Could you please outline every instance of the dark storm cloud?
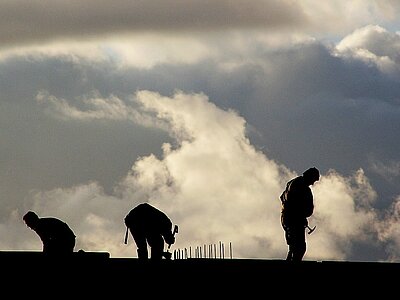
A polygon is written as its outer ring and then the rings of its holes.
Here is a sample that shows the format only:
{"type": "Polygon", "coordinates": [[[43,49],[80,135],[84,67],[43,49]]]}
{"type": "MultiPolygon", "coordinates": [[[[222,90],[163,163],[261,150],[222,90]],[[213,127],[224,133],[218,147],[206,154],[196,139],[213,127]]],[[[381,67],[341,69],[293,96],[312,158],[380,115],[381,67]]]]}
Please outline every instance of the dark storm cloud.
{"type": "Polygon", "coordinates": [[[0,2],[0,40],[2,47],[13,45],[33,44],[45,41],[92,37],[122,33],[146,31],[178,31],[259,28],[267,29],[276,28],[295,28],[306,22],[305,17],[295,2],[289,1],[263,0],[254,1],[238,0],[233,1],[227,0],[185,0],[161,1],[157,0],[137,1],[118,0],[114,1],[95,0],[73,1],[47,1],[37,0],[29,1],[9,0],[0,2]]]}

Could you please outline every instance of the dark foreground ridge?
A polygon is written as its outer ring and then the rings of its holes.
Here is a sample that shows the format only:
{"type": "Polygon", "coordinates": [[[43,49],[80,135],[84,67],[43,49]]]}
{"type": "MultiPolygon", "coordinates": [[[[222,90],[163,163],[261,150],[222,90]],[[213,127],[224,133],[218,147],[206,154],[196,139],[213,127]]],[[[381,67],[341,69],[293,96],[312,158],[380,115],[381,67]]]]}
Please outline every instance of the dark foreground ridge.
{"type": "Polygon", "coordinates": [[[255,259],[177,259],[157,261],[141,261],[136,258],[111,258],[108,252],[74,252],[70,258],[53,258],[44,256],[42,252],[16,251],[0,251],[1,266],[6,288],[12,288],[7,283],[25,287],[17,292],[29,293],[31,290],[39,296],[43,296],[43,290],[51,289],[59,293],[81,292],[96,296],[111,292],[123,295],[142,292],[158,294],[166,292],[182,296],[186,294],[191,297],[204,296],[212,296],[215,292],[228,294],[234,296],[238,293],[290,293],[296,292],[303,295],[312,295],[317,288],[323,291],[323,295],[348,291],[387,293],[394,290],[397,295],[398,277],[400,270],[400,263],[374,262],[318,261],[287,262],[283,260],[255,259]]]}

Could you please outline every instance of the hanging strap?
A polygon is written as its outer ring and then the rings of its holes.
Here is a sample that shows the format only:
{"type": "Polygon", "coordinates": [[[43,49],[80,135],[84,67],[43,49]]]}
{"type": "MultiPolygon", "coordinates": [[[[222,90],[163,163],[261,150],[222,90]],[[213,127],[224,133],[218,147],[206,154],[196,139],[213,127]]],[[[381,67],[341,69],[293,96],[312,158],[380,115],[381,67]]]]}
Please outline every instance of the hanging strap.
{"type": "Polygon", "coordinates": [[[125,238],[124,239],[124,244],[128,244],[128,227],[126,226],[125,238]]]}

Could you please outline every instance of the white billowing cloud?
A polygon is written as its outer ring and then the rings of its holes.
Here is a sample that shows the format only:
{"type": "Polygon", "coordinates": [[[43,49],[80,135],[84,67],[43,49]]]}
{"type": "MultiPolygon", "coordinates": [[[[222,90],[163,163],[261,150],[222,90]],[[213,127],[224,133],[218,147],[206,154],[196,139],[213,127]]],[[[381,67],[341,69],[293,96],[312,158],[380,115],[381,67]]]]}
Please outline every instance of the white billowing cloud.
{"type": "MultiPolygon", "coordinates": [[[[170,134],[175,137],[178,144],[174,150],[172,145],[164,144],[164,157],[162,161],[152,155],[139,159],[133,167],[132,171],[118,187],[118,192],[127,202],[134,203],[149,201],[166,211],[180,226],[180,240],[185,241],[188,247],[221,241],[231,241],[234,245],[240,243],[248,246],[252,255],[257,255],[257,248],[253,244],[261,244],[266,231],[272,233],[279,229],[279,219],[273,220],[274,212],[279,211],[279,202],[275,199],[281,187],[278,176],[280,167],[273,162],[269,161],[260,153],[254,150],[245,136],[245,121],[232,111],[224,112],[207,100],[205,95],[188,95],[178,92],[171,98],[163,97],[156,93],[142,91],[137,93],[136,99],[142,105],[141,109],[154,117],[155,127],[161,118],[169,124],[170,134]],[[248,235],[247,239],[237,238],[242,230],[248,235]],[[232,228],[242,227],[238,232],[232,228]]],[[[65,101],[50,97],[50,104],[57,107],[57,112],[72,118],[77,118],[109,115],[114,120],[118,111],[122,120],[127,116],[119,109],[112,110],[106,106],[99,106],[87,113],[77,113],[77,109],[64,105],[65,101]]],[[[247,251],[238,247],[236,255],[245,256],[247,251]]],[[[279,243],[272,243],[270,247],[279,252],[279,243]]],[[[117,101],[109,101],[111,106],[117,101]]]]}
{"type": "MultiPolygon", "coordinates": [[[[278,176],[280,168],[276,163],[268,160],[251,146],[245,135],[245,121],[232,111],[222,111],[209,101],[205,95],[189,95],[177,92],[173,98],[163,97],[155,93],[143,91],[138,93],[137,98],[143,105],[145,110],[156,113],[158,118],[169,120],[171,127],[171,134],[175,136],[179,146],[175,149],[171,146],[164,147],[163,174],[168,170],[162,189],[170,182],[169,193],[156,193],[153,202],[174,214],[178,213],[177,222],[181,225],[180,239],[191,243],[180,243],[185,247],[213,243],[232,241],[238,256],[256,255],[267,232],[272,232],[271,228],[279,229],[279,222],[273,218],[274,212],[279,211],[279,202],[275,199],[281,187],[278,176]]],[[[147,170],[142,168],[134,169],[135,179],[149,176],[147,170]]],[[[276,252],[280,246],[271,240],[271,248],[276,252]]]]}
{"type": "MultiPolygon", "coordinates": [[[[268,158],[252,146],[246,136],[246,121],[235,112],[222,110],[208,100],[205,94],[188,94],[178,91],[170,98],[151,91],[138,91],[134,98],[139,113],[154,121],[150,124],[168,124],[165,128],[175,138],[176,144],[164,143],[162,157],[157,157],[152,154],[139,158],[126,176],[115,188],[114,196],[105,194],[101,186],[93,182],[65,189],[57,189],[36,193],[32,206],[40,215],[53,214],[67,219],[78,235],[78,247],[90,251],[108,251],[113,257],[137,255],[131,238],[128,246],[123,244],[124,229],[123,218],[133,206],[141,202],[148,201],[167,213],[175,224],[179,225],[180,229],[173,249],[194,249],[200,246],[224,243],[226,248],[232,243],[234,258],[284,258],[287,250],[280,222],[280,205],[279,196],[288,180],[296,175],[285,167],[268,158]]],[[[361,169],[348,179],[333,171],[323,175],[313,188],[316,208],[315,213],[310,219],[310,226],[317,225],[317,230],[308,237],[308,249],[305,259],[346,259],[352,252],[352,243],[374,238],[376,232],[382,225],[371,207],[377,196],[361,169]]],[[[111,110],[105,105],[98,105],[88,114],[116,120],[118,113],[124,120],[129,107],[114,99],[104,99],[104,103],[126,107],[126,113],[119,109],[111,110]]],[[[38,244],[34,237],[30,236],[31,245],[21,241],[19,247],[30,249],[38,244]]],[[[384,242],[390,241],[394,236],[388,229],[384,242]]],[[[22,236],[33,235],[21,227],[22,236]]],[[[74,112],[70,117],[81,116],[74,112]]],[[[71,111],[69,107],[63,111],[71,111]]]]}
{"type": "Polygon", "coordinates": [[[384,222],[382,222],[378,230],[379,238],[381,242],[388,242],[388,246],[386,247],[386,251],[388,254],[388,261],[393,261],[395,262],[400,260],[399,250],[400,246],[400,197],[397,197],[393,203],[389,211],[387,211],[384,222]]]}
{"type": "Polygon", "coordinates": [[[358,29],[341,40],[336,47],[340,54],[356,58],[368,63],[376,65],[382,72],[399,74],[400,68],[400,35],[396,33],[392,33],[377,25],[369,25],[358,29]]]}
{"type": "Polygon", "coordinates": [[[316,208],[315,213],[311,220],[315,222],[309,226],[317,225],[319,233],[309,238],[310,247],[308,251],[309,255],[325,259],[345,259],[352,251],[351,246],[353,242],[366,240],[368,233],[374,232],[374,225],[379,223],[372,206],[377,196],[361,169],[349,178],[345,178],[338,174],[333,170],[321,178],[320,182],[316,183],[314,188],[315,204],[316,208]]]}

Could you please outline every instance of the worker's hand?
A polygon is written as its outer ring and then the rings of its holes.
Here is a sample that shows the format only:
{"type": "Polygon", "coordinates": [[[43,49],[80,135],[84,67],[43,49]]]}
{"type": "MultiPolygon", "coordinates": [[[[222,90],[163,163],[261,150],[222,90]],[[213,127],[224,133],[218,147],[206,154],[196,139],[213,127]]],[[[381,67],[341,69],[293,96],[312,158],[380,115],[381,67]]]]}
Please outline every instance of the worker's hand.
{"type": "Polygon", "coordinates": [[[175,243],[175,238],[173,234],[172,236],[172,233],[168,235],[165,237],[165,242],[169,245],[171,245],[175,243]]]}

